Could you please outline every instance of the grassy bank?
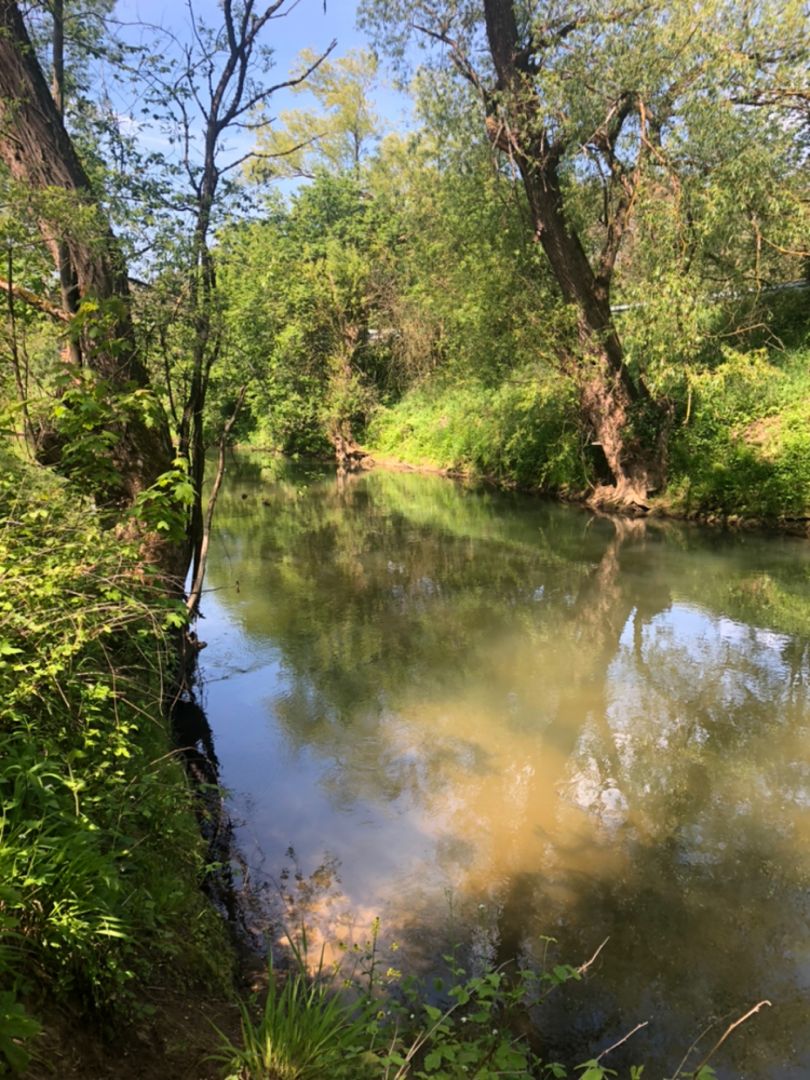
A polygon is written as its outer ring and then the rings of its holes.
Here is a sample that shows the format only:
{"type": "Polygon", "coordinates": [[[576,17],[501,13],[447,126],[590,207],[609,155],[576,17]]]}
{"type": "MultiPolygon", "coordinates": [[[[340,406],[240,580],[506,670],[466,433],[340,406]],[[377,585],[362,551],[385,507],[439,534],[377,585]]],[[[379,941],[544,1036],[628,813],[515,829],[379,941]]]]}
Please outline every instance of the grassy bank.
{"type": "MultiPolygon", "coordinates": [[[[810,347],[804,345],[790,349],[737,351],[725,348],[709,363],[682,376],[669,389],[675,418],[668,446],[668,486],[654,502],[660,510],[684,516],[754,519],[772,523],[810,516],[810,347]]],[[[415,465],[449,470],[565,496],[583,495],[596,480],[597,459],[578,421],[574,396],[566,383],[527,369],[494,388],[478,382],[418,385],[391,407],[379,409],[370,423],[366,442],[373,453],[415,465]]]]}
{"type": "MultiPolygon", "coordinates": [[[[177,614],[137,559],[137,552],[100,525],[91,506],[60,480],[3,452],[0,468],[0,808],[0,1070],[27,1071],[27,1075],[107,1075],[100,1064],[88,1065],[88,1054],[99,1053],[115,1075],[129,1075],[124,1058],[132,1055],[136,1074],[149,1076],[149,1052],[172,1055],[158,1033],[168,1014],[184,1015],[190,1000],[226,984],[229,963],[223,928],[199,888],[205,871],[203,849],[184,771],[173,753],[161,702],[172,663],[167,626],[177,614]]],[[[182,1043],[182,1020],[174,1039],[182,1043]]]]}

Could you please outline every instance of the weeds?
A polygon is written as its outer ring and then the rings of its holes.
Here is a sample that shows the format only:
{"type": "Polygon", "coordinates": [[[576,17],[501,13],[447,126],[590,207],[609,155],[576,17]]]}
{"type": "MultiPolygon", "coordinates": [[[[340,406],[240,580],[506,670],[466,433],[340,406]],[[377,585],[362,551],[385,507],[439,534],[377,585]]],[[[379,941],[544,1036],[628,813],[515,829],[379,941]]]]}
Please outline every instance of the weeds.
{"type": "Polygon", "coordinates": [[[810,384],[807,349],[799,349],[775,362],[776,357],[761,350],[745,353],[725,348],[720,363],[690,376],[689,409],[671,441],[670,498],[674,506],[687,512],[732,514],[768,519],[806,515],[810,510],[810,384]]]}
{"type": "MultiPolygon", "coordinates": [[[[547,964],[548,947],[557,943],[548,937],[541,969],[521,970],[509,963],[470,974],[459,962],[455,951],[443,957],[449,973],[448,985],[434,979],[432,990],[411,975],[392,982],[379,960],[379,922],[375,919],[359,965],[347,976],[340,963],[326,971],[323,947],[313,976],[308,974],[306,929],[289,941],[294,965],[284,982],[270,960],[268,990],[262,1006],[242,1006],[241,1046],[222,1037],[222,1051],[216,1058],[228,1066],[227,1080],[474,1080],[608,1080],[621,1074],[604,1060],[650,1023],[642,1021],[598,1054],[577,1065],[542,1058],[542,1006],[565,983],[582,981],[607,943],[603,942],[589,960],[577,967],[561,963],[547,964]]],[[[716,1074],[709,1061],[733,1032],[771,1002],[762,1001],[732,1023],[693,1069],[687,1069],[688,1059],[698,1052],[696,1039],[668,1080],[715,1080],[716,1074]]],[[[643,1080],[645,1066],[634,1065],[620,1075],[627,1080],[643,1080]]]]}
{"type": "Polygon", "coordinates": [[[206,941],[221,934],[197,887],[204,863],[182,767],[171,756],[160,710],[169,650],[164,626],[175,610],[148,572],[136,572],[136,553],[102,527],[91,508],[64,482],[4,454],[0,464],[0,968],[0,1062],[18,1070],[25,1065],[26,1047],[40,1026],[27,1013],[69,1002],[109,1027],[139,1014],[141,980],[184,978],[206,969],[206,941]]]}
{"type": "Polygon", "coordinates": [[[257,1020],[249,1005],[240,1005],[242,1046],[238,1046],[223,1037],[223,1049],[218,1058],[228,1065],[228,1080],[260,1080],[269,1076],[282,1080],[353,1080],[368,1074],[373,1056],[367,1050],[372,1005],[366,997],[354,1005],[338,995],[325,969],[323,948],[315,973],[310,976],[306,962],[306,937],[304,933],[302,951],[293,943],[294,970],[285,977],[280,977],[270,958],[268,965],[268,986],[263,1006],[257,1020]]]}

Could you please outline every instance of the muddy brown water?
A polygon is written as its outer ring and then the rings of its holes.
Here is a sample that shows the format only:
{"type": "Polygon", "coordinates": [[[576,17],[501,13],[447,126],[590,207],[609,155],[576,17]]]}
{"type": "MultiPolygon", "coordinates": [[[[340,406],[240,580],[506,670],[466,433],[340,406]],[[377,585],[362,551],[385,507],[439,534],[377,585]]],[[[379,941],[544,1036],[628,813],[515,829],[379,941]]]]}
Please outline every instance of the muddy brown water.
{"type": "Polygon", "coordinates": [[[455,944],[470,962],[580,963],[609,939],[585,980],[551,998],[539,1021],[548,1054],[576,1063],[608,1046],[641,1020],[650,1023],[612,1056],[614,1068],[647,1061],[646,1077],[670,1076],[702,1032],[692,1065],[733,1020],[762,998],[773,1004],[737,1030],[713,1060],[721,1077],[809,1077],[810,1063],[810,544],[797,539],[604,518],[538,499],[472,488],[439,477],[382,471],[347,477],[250,456],[232,462],[219,509],[201,630],[205,702],[253,890],[267,910],[293,923],[304,915],[316,940],[363,944],[373,917],[380,917],[380,963],[427,974],[442,967],[440,956],[455,944]]]}

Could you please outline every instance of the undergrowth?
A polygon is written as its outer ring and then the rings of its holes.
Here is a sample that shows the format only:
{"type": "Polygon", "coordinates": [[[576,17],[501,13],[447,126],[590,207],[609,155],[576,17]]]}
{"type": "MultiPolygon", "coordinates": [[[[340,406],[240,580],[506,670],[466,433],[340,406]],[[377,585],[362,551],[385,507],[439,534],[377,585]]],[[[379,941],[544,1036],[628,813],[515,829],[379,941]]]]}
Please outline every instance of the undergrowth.
{"type": "Polygon", "coordinates": [[[576,405],[571,388],[560,381],[554,382],[540,372],[528,370],[493,389],[475,381],[457,385],[415,387],[394,407],[378,410],[369,427],[366,439],[375,452],[391,455],[413,464],[428,465],[556,492],[579,491],[587,485],[588,471],[576,418],[576,405]]]}
{"type": "MultiPolygon", "coordinates": [[[[733,516],[773,521],[810,516],[810,348],[799,344],[791,349],[738,351],[724,347],[710,363],[680,372],[672,394],[675,419],[668,447],[668,489],[659,493],[661,506],[683,514],[733,516]]],[[[411,464],[442,468],[563,495],[584,495],[597,480],[587,434],[578,419],[573,388],[538,371],[526,371],[493,388],[475,382],[416,385],[395,405],[378,410],[366,432],[370,450],[411,464]]]]}
{"type": "MultiPolygon", "coordinates": [[[[431,985],[390,968],[382,977],[376,945],[379,923],[376,919],[359,968],[353,967],[348,977],[342,964],[325,965],[323,947],[313,973],[308,962],[305,930],[291,943],[292,970],[282,977],[270,960],[265,1001],[243,1005],[240,1043],[223,1038],[219,1058],[226,1067],[227,1080],[471,1080],[495,1080],[506,1077],[540,1080],[604,1080],[621,1075],[610,1065],[609,1054],[647,1024],[639,1023],[621,1039],[582,1062],[570,1064],[548,1058],[542,1051],[542,1010],[547,999],[566,983],[581,981],[596,956],[579,967],[554,962],[537,969],[517,969],[513,963],[471,971],[461,965],[455,950],[443,956],[447,977],[434,979],[431,985]]],[[[693,1046],[669,1080],[714,1080],[716,1074],[709,1061],[735,1025],[706,1053],[693,1046]],[[687,1058],[696,1055],[699,1063],[687,1069],[687,1058]]],[[[634,1065],[621,1074],[627,1080],[643,1080],[644,1065],[634,1065]]],[[[756,1013],[755,1007],[740,1022],[756,1013]]]]}
{"type": "Polygon", "coordinates": [[[783,352],[723,350],[718,363],[690,375],[686,412],[671,441],[669,498],[675,507],[686,512],[713,513],[775,520],[810,515],[810,346],[783,352]]]}
{"type": "Polygon", "coordinates": [[[90,1018],[97,1028],[112,1030],[143,1015],[143,982],[176,986],[210,972],[208,951],[221,932],[197,885],[205,868],[186,780],[173,755],[160,707],[170,658],[167,628],[179,615],[147,570],[137,569],[137,553],[99,524],[92,508],[67,483],[0,450],[0,896],[0,1066],[22,1071],[38,1043],[34,1035],[55,1009],[90,1018]]]}

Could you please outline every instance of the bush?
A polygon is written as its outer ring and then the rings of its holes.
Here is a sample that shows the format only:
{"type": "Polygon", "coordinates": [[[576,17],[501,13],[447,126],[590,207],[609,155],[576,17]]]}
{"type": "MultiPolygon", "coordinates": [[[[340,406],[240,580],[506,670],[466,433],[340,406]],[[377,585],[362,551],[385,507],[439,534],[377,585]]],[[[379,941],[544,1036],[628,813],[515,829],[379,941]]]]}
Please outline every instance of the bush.
{"type": "Polygon", "coordinates": [[[788,354],[777,367],[775,356],[760,349],[746,354],[726,348],[721,364],[692,376],[692,413],[672,438],[669,495],[675,506],[688,512],[731,514],[768,519],[800,517],[810,513],[810,354],[805,349],[788,354]]]}

